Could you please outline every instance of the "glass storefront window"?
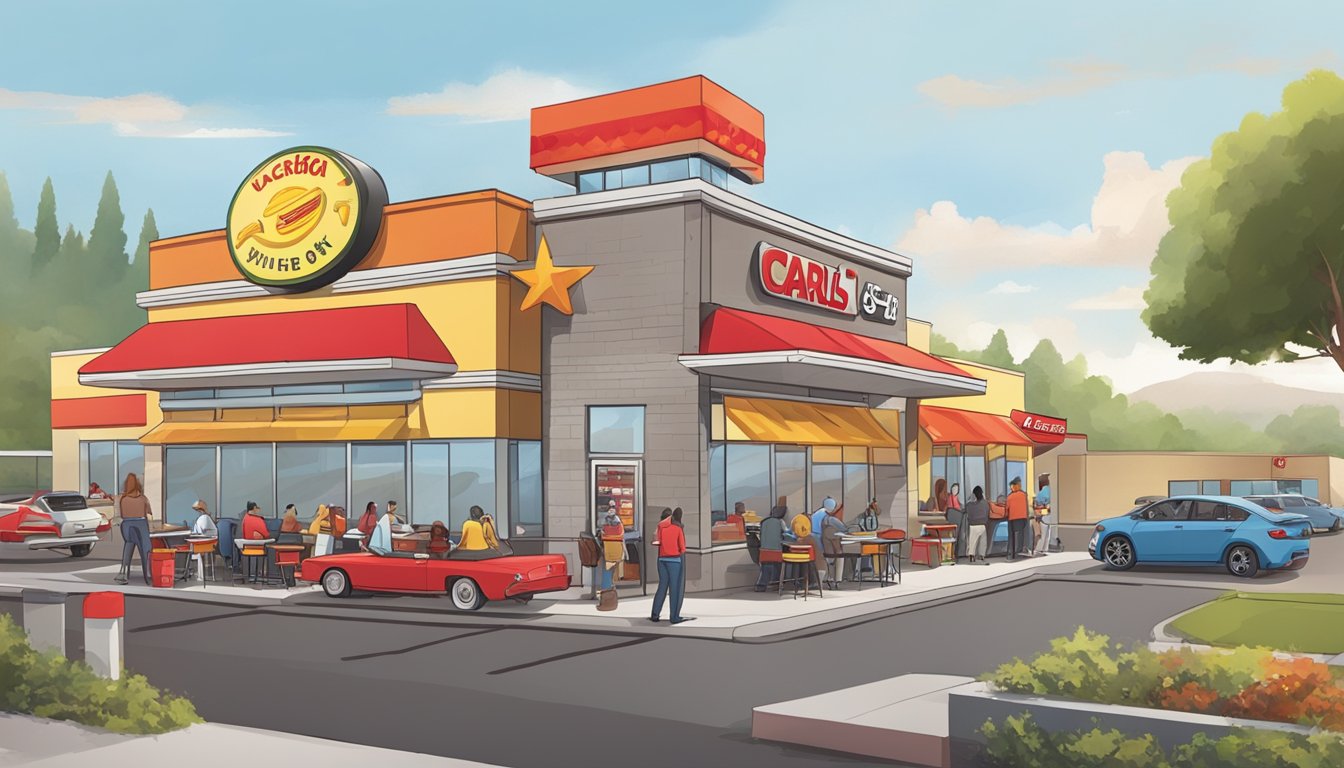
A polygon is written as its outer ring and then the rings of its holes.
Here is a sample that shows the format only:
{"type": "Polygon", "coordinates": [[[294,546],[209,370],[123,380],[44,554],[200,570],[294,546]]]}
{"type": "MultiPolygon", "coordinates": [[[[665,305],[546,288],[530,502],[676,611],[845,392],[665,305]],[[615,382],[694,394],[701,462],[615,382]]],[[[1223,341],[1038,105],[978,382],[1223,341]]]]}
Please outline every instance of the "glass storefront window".
{"type": "MultiPolygon", "coordinates": [[[[206,499],[216,516],[242,519],[248,501],[253,501],[260,505],[263,516],[276,517],[291,500],[281,497],[277,508],[274,480],[273,445],[268,443],[256,445],[226,445],[220,447],[220,491],[217,508],[213,496],[206,499]]],[[[316,504],[311,508],[299,506],[300,517],[312,518],[316,508],[316,504]]],[[[191,499],[179,512],[185,515],[190,514],[191,499]]]]}
{"type": "Polygon", "coordinates": [[[844,472],[845,495],[842,502],[846,508],[845,517],[847,521],[855,521],[872,499],[870,488],[870,477],[869,464],[845,464],[844,472]]]}
{"type": "MultiPolygon", "coordinates": [[[[767,516],[772,505],[770,462],[771,446],[758,444],[729,444],[726,449],[725,474],[725,510],[728,515],[732,515],[738,503],[743,503],[746,512],[751,512],[760,517],[767,516]]],[[[745,540],[745,530],[734,521],[729,523],[725,516],[725,523],[716,524],[716,529],[712,531],[711,540],[717,543],[741,541],[745,540]]]]}
{"type": "Polygon", "coordinates": [[[188,447],[170,446],[165,449],[165,508],[155,512],[161,512],[163,521],[181,525],[191,525],[197,516],[190,507],[198,498],[213,504],[216,500],[216,447],[188,447]]]}
{"type": "Polygon", "coordinates": [[[725,468],[726,446],[721,443],[710,445],[708,460],[709,464],[711,522],[719,522],[726,519],[726,491],[725,468]]]}
{"type": "Polygon", "coordinates": [[[449,443],[413,443],[411,447],[412,481],[411,508],[418,521],[431,523],[435,521],[450,523],[449,501],[450,497],[449,443]]]}
{"type": "Polygon", "coordinates": [[[1217,480],[1206,480],[1201,482],[1201,493],[1205,495],[1221,495],[1221,481],[1217,480]]]}
{"type": "Polygon", "coordinates": [[[644,406],[593,406],[588,408],[589,444],[589,454],[642,454],[644,450],[644,406]]]}
{"type": "MultiPolygon", "coordinates": [[[[88,483],[97,483],[107,494],[116,495],[122,491],[121,480],[117,476],[117,468],[115,456],[115,442],[108,441],[87,442],[88,452],[88,483]]],[[[88,493],[86,487],[83,492],[88,493]]]]}
{"type": "Polygon", "coordinates": [[[581,194],[602,191],[603,185],[602,172],[598,171],[581,173],[578,176],[578,192],[581,194]]]}
{"type": "Polygon", "coordinates": [[[362,511],[369,500],[376,502],[380,511],[385,511],[388,500],[399,502],[398,516],[408,523],[418,520],[424,523],[423,517],[417,517],[415,508],[409,505],[406,496],[406,452],[404,443],[370,444],[356,444],[351,445],[351,491],[352,505],[362,511]]]}
{"type": "Polygon", "coordinates": [[[840,464],[818,463],[814,452],[812,468],[812,485],[811,500],[809,512],[820,508],[826,497],[831,496],[838,504],[844,499],[844,465],[840,464]]]}
{"type": "Polygon", "coordinates": [[[973,499],[972,489],[979,486],[985,494],[989,491],[986,486],[986,470],[985,451],[983,446],[963,446],[963,477],[962,492],[963,502],[973,499]]]}
{"type": "MultiPolygon", "coordinates": [[[[775,486],[776,490],[775,497],[783,497],[790,514],[805,510],[807,506],[806,490],[807,492],[806,449],[781,446],[776,449],[775,458],[775,486]]],[[[764,517],[769,510],[757,510],[764,517]]]]}
{"type": "Polygon", "coordinates": [[[470,506],[477,505],[496,519],[496,529],[506,527],[500,517],[500,510],[496,510],[495,475],[495,443],[490,440],[477,441],[455,441],[450,444],[450,467],[451,471],[450,488],[450,529],[459,531],[463,522],[468,519],[470,506]]]}
{"type": "Polygon", "coordinates": [[[653,183],[658,183],[689,179],[688,161],[685,157],[671,160],[651,164],[651,178],[653,183]]]}
{"type": "Polygon", "coordinates": [[[132,441],[120,441],[116,443],[117,459],[117,471],[116,476],[119,482],[123,482],[128,473],[134,473],[143,485],[144,481],[144,448],[140,443],[132,441]]]}
{"type": "Polygon", "coordinates": [[[1168,486],[1168,496],[1189,495],[1197,495],[1200,491],[1198,481],[1169,481],[1168,486]]]}
{"type": "Polygon", "coordinates": [[[348,515],[357,521],[359,511],[351,509],[346,498],[346,444],[337,444],[279,444],[276,449],[276,485],[277,497],[284,500],[284,504],[293,503],[301,510],[315,510],[319,503],[345,507],[348,515]]]}
{"type": "Polygon", "coordinates": [[[1252,495],[1252,481],[1232,480],[1230,483],[1230,494],[1234,496],[1241,496],[1252,495]]]}
{"type": "Polygon", "coordinates": [[[509,445],[509,511],[515,535],[522,537],[543,535],[543,488],[541,470],[541,443],[537,441],[512,441],[509,445]]]}

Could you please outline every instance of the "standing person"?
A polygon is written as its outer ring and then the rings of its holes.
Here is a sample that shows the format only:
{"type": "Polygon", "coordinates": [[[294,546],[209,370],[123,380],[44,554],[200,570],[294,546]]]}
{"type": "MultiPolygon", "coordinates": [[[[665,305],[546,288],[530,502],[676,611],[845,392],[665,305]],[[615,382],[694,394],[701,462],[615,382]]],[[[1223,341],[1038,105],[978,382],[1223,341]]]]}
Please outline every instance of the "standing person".
{"type": "Polygon", "coordinates": [[[363,536],[359,543],[360,549],[367,550],[367,543],[372,532],[376,526],[378,521],[377,504],[371,501],[366,504],[366,510],[361,516],[356,526],[356,530],[363,536]]]}
{"type": "Polygon", "coordinates": [[[771,584],[777,582],[781,576],[784,533],[785,526],[784,519],[787,515],[787,506],[777,505],[771,509],[769,517],[762,521],[760,529],[760,572],[754,591],[765,592],[771,584]]]}
{"type": "Polygon", "coordinates": [[[1054,519],[1051,513],[1051,493],[1048,474],[1041,474],[1038,479],[1038,492],[1033,501],[1034,514],[1033,519],[1037,544],[1034,553],[1041,556],[1047,555],[1054,528],[1054,519]]]}
{"type": "Polygon", "coordinates": [[[652,608],[651,621],[659,622],[663,605],[670,595],[670,623],[678,624],[691,619],[680,615],[684,589],[684,557],[686,549],[685,536],[681,525],[682,511],[678,506],[671,515],[660,522],[658,526],[657,539],[659,543],[658,569],[659,581],[652,608]]]}
{"type": "Polygon", "coordinates": [[[1019,554],[1030,556],[1023,551],[1027,527],[1029,501],[1026,494],[1021,488],[1021,478],[1014,477],[1010,484],[1010,490],[1005,503],[1009,527],[1008,560],[1015,560],[1019,554]]]}
{"type": "Polygon", "coordinates": [[[822,520],[821,538],[826,549],[824,553],[828,559],[827,565],[828,577],[832,589],[838,589],[838,582],[844,577],[841,571],[843,548],[838,538],[848,532],[842,517],[844,505],[839,505],[830,511],[822,520]],[[832,574],[828,572],[833,563],[836,572],[832,574]]]}
{"type": "Polygon", "coordinates": [[[152,510],[148,498],[144,495],[138,478],[133,472],[126,476],[123,487],[123,493],[116,499],[121,519],[120,531],[124,542],[122,557],[121,571],[116,580],[119,584],[127,584],[129,579],[129,569],[133,550],[139,552],[144,580],[147,585],[151,584],[149,553],[152,548],[150,533],[149,520],[152,516],[152,510]]]}
{"type": "MultiPolygon", "coordinates": [[[[949,505],[945,512],[948,523],[957,527],[954,535],[953,549],[954,559],[966,555],[966,529],[965,516],[960,504],[954,492],[949,492],[949,505]]],[[[957,489],[957,485],[953,484],[952,488],[957,489]]]]}
{"type": "Polygon", "coordinates": [[[988,550],[988,544],[992,539],[989,503],[985,500],[982,488],[976,485],[972,490],[972,498],[965,507],[964,516],[967,532],[966,554],[970,557],[970,562],[985,563],[985,556],[988,550]]]}
{"type": "Polygon", "coordinates": [[[616,571],[625,560],[626,555],[625,538],[625,529],[618,513],[616,500],[611,500],[600,524],[600,534],[603,552],[603,567],[601,575],[601,590],[599,596],[598,610],[614,610],[618,605],[616,592],[613,588],[616,571]]]}
{"type": "Polygon", "coordinates": [[[209,513],[206,503],[202,500],[198,500],[192,505],[192,509],[198,512],[198,516],[192,527],[191,532],[193,536],[204,537],[218,537],[218,530],[216,524],[213,518],[209,513]]]}

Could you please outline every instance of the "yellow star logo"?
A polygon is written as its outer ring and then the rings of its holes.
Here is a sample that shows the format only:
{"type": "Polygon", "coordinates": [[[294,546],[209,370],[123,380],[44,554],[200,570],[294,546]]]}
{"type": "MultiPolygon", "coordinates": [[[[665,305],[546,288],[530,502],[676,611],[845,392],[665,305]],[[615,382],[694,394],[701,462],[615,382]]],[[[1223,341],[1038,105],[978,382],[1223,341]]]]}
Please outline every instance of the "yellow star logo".
{"type": "Polygon", "coordinates": [[[573,315],[569,292],[574,285],[593,270],[594,266],[556,267],[553,262],[547,242],[544,235],[540,239],[536,260],[533,268],[513,271],[512,275],[528,286],[529,289],[521,305],[521,310],[525,311],[543,303],[548,304],[566,315],[573,315]]]}

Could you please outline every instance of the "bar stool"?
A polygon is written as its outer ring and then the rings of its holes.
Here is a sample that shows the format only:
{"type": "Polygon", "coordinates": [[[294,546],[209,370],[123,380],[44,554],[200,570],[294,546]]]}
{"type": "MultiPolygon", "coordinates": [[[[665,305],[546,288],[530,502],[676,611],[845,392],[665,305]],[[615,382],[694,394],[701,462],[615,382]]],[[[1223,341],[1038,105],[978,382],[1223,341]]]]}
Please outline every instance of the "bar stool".
{"type": "Polygon", "coordinates": [[[822,588],[819,573],[815,561],[812,546],[806,546],[802,547],[794,546],[785,550],[782,556],[783,563],[778,594],[782,596],[783,585],[787,581],[792,582],[794,591],[793,595],[796,600],[799,591],[798,582],[801,577],[803,583],[802,592],[805,600],[809,597],[812,583],[815,579],[819,598],[822,594],[822,588]],[[792,566],[794,575],[791,579],[787,574],[792,566]]]}
{"type": "Polygon", "coordinates": [[[269,546],[274,553],[276,566],[284,585],[288,587],[296,587],[296,572],[299,565],[303,545],[285,544],[273,544],[269,546]]]}
{"type": "Polygon", "coordinates": [[[218,539],[201,539],[188,542],[190,558],[195,561],[203,588],[206,584],[206,572],[208,563],[209,577],[212,581],[216,577],[215,566],[215,555],[217,551],[218,539]]]}
{"type": "Polygon", "coordinates": [[[245,583],[249,580],[247,576],[251,575],[251,583],[258,583],[258,574],[266,570],[267,564],[266,560],[267,554],[265,543],[258,541],[254,543],[249,540],[239,539],[234,542],[240,549],[243,565],[243,578],[245,583]]]}

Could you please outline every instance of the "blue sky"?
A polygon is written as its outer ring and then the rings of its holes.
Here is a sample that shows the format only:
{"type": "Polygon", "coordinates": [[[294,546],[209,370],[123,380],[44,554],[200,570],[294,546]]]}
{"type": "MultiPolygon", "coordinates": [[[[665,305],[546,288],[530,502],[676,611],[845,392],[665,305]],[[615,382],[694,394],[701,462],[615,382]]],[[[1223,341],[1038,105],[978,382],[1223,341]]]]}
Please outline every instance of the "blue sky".
{"type": "MultiPolygon", "coordinates": [[[[294,143],[319,143],[346,150],[381,170],[394,201],[494,186],[529,198],[560,194],[565,188],[527,169],[526,107],[565,95],[616,90],[701,72],[766,113],[767,182],[748,193],[774,207],[916,257],[909,308],[958,342],[982,344],[994,327],[1006,327],[1020,356],[1047,334],[1068,354],[1082,353],[1123,390],[1193,370],[1142,328],[1136,303],[1162,223],[1160,202],[1185,165],[1250,111],[1273,111],[1284,85],[1314,67],[1344,68],[1344,6],[1324,3],[1136,2],[1102,4],[926,2],[729,3],[368,3],[328,0],[284,3],[8,3],[0,62],[0,169],[7,174],[22,224],[31,227],[42,179],[53,177],[61,226],[90,227],[103,173],[110,168],[118,179],[130,231],[151,206],[164,236],[221,227],[229,196],[243,174],[266,154],[294,143]],[[396,107],[423,93],[418,111],[396,107]]],[[[1269,368],[1264,375],[1286,383],[1344,391],[1344,376],[1324,365],[1269,368]]]]}

